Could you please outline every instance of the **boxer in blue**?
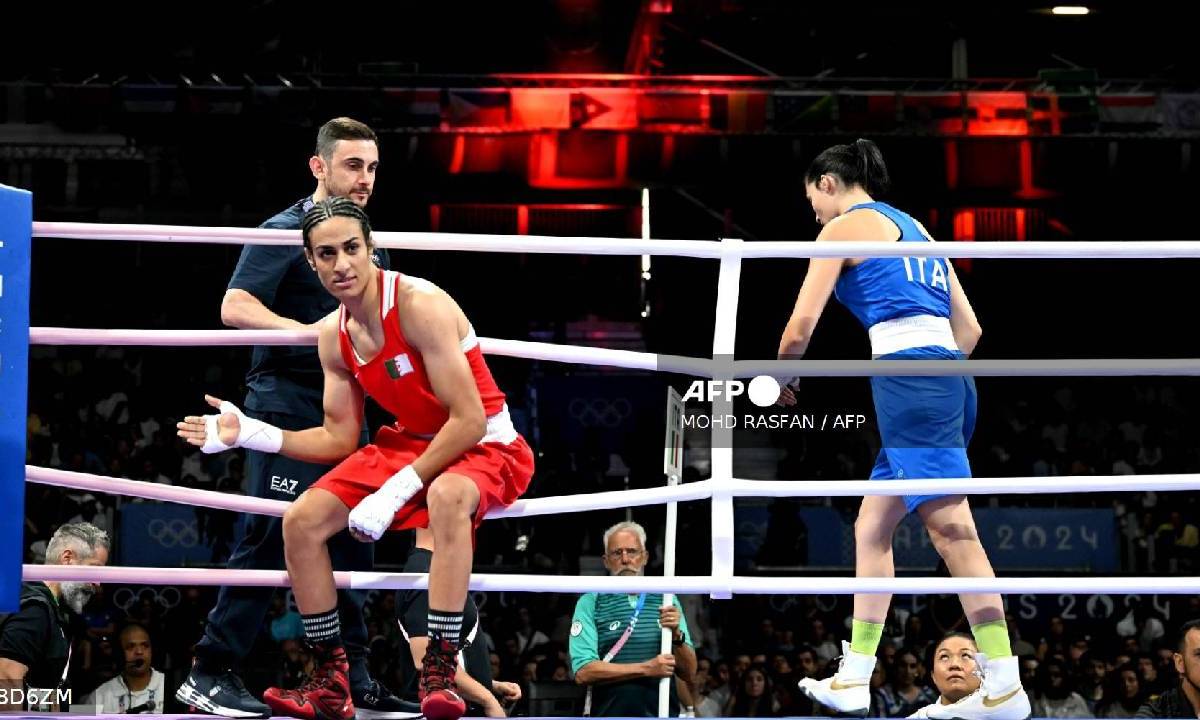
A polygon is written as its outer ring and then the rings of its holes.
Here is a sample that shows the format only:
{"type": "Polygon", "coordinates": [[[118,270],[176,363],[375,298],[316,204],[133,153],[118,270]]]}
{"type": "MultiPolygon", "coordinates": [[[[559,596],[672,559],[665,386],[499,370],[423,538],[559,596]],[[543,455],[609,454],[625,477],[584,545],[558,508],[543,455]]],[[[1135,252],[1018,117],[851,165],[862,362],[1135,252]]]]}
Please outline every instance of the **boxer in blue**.
{"type": "MultiPolygon", "coordinates": [[[[966,359],[983,332],[950,264],[943,258],[813,258],[778,348],[781,360],[802,357],[831,292],[867,327],[875,359],[966,359]]],[[[971,474],[966,448],[975,424],[976,394],[972,378],[957,376],[930,377],[873,377],[871,383],[882,447],[870,479],[968,478],[971,474]]],[[[861,138],[854,143],[829,147],[814,160],[805,177],[806,195],[822,227],[817,242],[891,241],[933,242],[923,227],[909,215],[873,198],[887,190],[888,173],[878,146],[861,138]]],[[[855,527],[857,577],[894,577],[892,540],[895,529],[908,512],[918,512],[935,547],[954,576],[995,576],[981,543],[966,496],[950,494],[905,497],[873,496],[864,498],[855,527]]],[[[960,596],[980,650],[984,679],[979,691],[951,705],[931,707],[929,717],[974,720],[1023,720],[1030,715],[1030,702],[1020,683],[1017,659],[1012,653],[999,594],[968,594],[960,596]]],[[[844,643],[843,659],[835,676],[819,681],[807,678],[800,682],[803,691],[821,704],[845,713],[866,714],[870,703],[869,683],[891,596],[884,594],[855,595],[851,643],[844,643]]],[[[787,406],[795,403],[794,391],[785,386],[779,402],[787,406]]]]}

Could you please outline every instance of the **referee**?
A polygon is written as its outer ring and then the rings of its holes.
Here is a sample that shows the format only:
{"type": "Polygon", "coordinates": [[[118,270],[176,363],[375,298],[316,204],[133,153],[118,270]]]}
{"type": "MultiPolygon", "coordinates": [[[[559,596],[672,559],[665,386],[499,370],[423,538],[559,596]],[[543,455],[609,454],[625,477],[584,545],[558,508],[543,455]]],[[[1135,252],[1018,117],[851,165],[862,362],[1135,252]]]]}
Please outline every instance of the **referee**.
{"type": "MultiPolygon", "coordinates": [[[[269,717],[271,709],[249,693],[233,668],[248,655],[267,615],[275,588],[222,587],[196,651],[194,667],[176,692],[176,699],[195,710],[234,718],[269,717]]],[[[338,301],[324,289],[299,245],[250,245],[244,247],[220,307],[223,324],[244,329],[302,329],[312,326],[338,307],[338,301]]],[[[323,424],[323,376],[315,346],[255,347],[247,377],[246,414],[289,431],[323,424]]],[[[341,195],[364,207],[373,191],[378,160],[378,140],[371,127],[350,118],[338,117],[321,126],[309,168],[317,183],[316,190],[265,222],[261,227],[300,231],[302,217],[315,202],[341,195]]],[[[363,616],[364,592],[339,591],[338,606],[350,667],[351,696],[360,720],[418,717],[419,707],[401,701],[367,673],[367,630],[363,616]]],[[[292,502],[330,468],[301,462],[283,456],[246,450],[246,474],[249,493],[256,497],[292,502]]],[[[281,517],[244,514],[241,533],[227,566],[238,569],[285,569],[281,517]]],[[[354,541],[345,530],[328,543],[334,570],[368,571],[373,569],[373,545],[354,541]]],[[[388,269],[386,252],[377,250],[375,264],[388,269]]]]}

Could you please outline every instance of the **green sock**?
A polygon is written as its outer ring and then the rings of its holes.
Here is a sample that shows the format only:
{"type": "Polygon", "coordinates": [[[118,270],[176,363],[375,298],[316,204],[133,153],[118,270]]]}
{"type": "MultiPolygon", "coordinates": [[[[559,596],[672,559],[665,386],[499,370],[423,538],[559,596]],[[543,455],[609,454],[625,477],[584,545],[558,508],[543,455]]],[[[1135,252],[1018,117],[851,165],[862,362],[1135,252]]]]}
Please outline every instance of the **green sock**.
{"type": "Polygon", "coordinates": [[[972,626],[972,631],[979,651],[987,655],[989,659],[1008,657],[1012,655],[1011,645],[1006,623],[1003,619],[972,626]]]}
{"type": "Polygon", "coordinates": [[[884,627],[883,623],[872,623],[854,619],[852,624],[851,651],[865,655],[875,655],[881,640],[884,627]]]}

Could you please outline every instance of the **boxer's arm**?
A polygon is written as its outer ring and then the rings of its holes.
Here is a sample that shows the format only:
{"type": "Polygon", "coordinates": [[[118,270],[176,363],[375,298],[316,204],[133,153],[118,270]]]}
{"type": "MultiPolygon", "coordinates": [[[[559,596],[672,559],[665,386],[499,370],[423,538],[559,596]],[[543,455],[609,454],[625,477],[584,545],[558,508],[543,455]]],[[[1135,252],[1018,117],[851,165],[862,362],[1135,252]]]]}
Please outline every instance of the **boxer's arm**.
{"type": "Polygon", "coordinates": [[[353,453],[358,447],[363,422],[364,395],[360,385],[343,363],[338,345],[338,320],[336,312],[321,321],[318,342],[319,355],[324,375],[324,421],[321,426],[299,431],[284,431],[281,453],[294,459],[317,464],[328,464],[338,462],[353,453]]]}

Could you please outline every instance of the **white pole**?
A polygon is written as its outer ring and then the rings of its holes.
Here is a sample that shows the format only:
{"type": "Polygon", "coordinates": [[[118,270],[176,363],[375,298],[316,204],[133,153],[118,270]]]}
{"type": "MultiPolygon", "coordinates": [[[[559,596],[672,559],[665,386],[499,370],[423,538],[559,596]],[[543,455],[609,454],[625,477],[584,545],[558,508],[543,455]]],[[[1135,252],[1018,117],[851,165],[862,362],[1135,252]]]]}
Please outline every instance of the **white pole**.
{"type": "MultiPolygon", "coordinates": [[[[648,283],[651,278],[651,256],[644,253],[641,257],[640,294],[641,306],[641,315],[644,319],[649,316],[650,309],[648,297],[648,283]]],[[[650,211],[650,197],[648,188],[643,188],[641,195],[641,240],[646,241],[651,240],[650,211]]]]}
{"type": "MultiPolygon", "coordinates": [[[[667,503],[664,549],[664,577],[675,577],[676,536],[677,532],[677,502],[667,503]]],[[[665,718],[669,716],[669,684],[676,679],[672,676],[661,679],[659,687],[659,708],[658,717],[665,718]]],[[[672,653],[672,632],[664,627],[661,631],[660,653],[665,654],[672,653]]],[[[666,607],[673,603],[675,595],[671,593],[664,593],[661,606],[666,607]]],[[[676,485],[680,482],[678,475],[668,476],[668,485],[676,485]]]]}
{"type": "MultiPolygon", "coordinates": [[[[681,482],[683,446],[683,422],[684,406],[680,395],[672,388],[668,386],[664,446],[664,469],[668,487],[677,485],[681,482]]],[[[668,502],[667,506],[664,545],[664,577],[670,578],[676,576],[677,502],[668,502]]],[[[658,717],[665,718],[669,716],[669,698],[670,684],[676,679],[672,676],[660,679],[659,690],[658,717]]],[[[662,627],[660,642],[660,654],[672,653],[671,631],[662,627]]],[[[662,606],[666,607],[674,602],[674,594],[669,592],[663,595],[662,606]]]]}

